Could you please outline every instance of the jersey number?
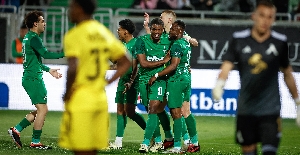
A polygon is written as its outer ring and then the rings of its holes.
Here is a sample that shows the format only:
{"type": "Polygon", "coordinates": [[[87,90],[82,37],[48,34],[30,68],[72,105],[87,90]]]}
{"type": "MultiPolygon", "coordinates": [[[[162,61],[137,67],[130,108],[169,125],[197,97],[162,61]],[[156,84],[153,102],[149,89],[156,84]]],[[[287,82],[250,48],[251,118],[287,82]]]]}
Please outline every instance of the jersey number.
{"type": "Polygon", "coordinates": [[[94,49],[92,50],[91,51],[91,55],[94,59],[95,58],[96,69],[95,74],[91,76],[87,76],[88,79],[91,80],[95,80],[100,74],[100,64],[99,55],[100,53],[98,49],[94,49]]]}

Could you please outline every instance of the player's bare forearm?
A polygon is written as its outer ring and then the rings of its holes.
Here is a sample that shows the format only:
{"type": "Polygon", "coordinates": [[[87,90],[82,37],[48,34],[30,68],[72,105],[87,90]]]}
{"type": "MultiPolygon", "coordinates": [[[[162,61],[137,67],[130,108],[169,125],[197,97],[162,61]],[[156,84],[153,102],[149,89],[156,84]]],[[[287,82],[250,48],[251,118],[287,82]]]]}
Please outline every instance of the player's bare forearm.
{"type": "Polygon", "coordinates": [[[219,74],[218,79],[226,80],[228,77],[229,72],[233,69],[234,65],[232,62],[228,61],[224,61],[223,64],[222,63],[220,70],[221,68],[221,72],[219,74]]]}
{"type": "Polygon", "coordinates": [[[158,76],[164,76],[169,74],[175,70],[176,70],[177,67],[180,61],[180,58],[176,58],[174,56],[171,60],[171,64],[166,67],[165,69],[158,73],[158,76]]]}
{"type": "Polygon", "coordinates": [[[289,66],[286,68],[280,70],[282,71],[284,76],[284,80],[291,94],[294,99],[299,97],[298,94],[297,88],[296,85],[295,80],[292,73],[293,71],[292,67],[290,66],[289,66]]]}
{"type": "Polygon", "coordinates": [[[112,83],[114,81],[121,76],[128,70],[131,65],[131,63],[127,56],[124,55],[124,56],[119,59],[118,62],[118,66],[116,71],[114,75],[109,79],[107,81],[108,84],[112,83]]]}
{"type": "Polygon", "coordinates": [[[132,62],[133,70],[132,69],[132,74],[130,80],[133,81],[134,81],[138,72],[137,61],[135,58],[132,62]]]}

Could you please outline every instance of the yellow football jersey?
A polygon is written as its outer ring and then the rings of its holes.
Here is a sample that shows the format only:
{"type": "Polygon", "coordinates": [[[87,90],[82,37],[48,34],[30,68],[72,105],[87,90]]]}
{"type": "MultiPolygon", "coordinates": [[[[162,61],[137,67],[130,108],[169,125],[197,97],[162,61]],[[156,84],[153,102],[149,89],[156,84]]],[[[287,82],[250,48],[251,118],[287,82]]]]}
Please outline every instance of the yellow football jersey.
{"type": "Polygon", "coordinates": [[[83,86],[84,87],[90,87],[90,89],[99,90],[104,90],[106,84],[105,75],[108,68],[109,70],[109,60],[116,60],[125,55],[126,51],[124,45],[102,24],[95,20],[88,20],[79,24],[66,33],[64,40],[64,50],[66,58],[73,57],[77,57],[78,61],[77,73],[75,81],[73,85],[75,88],[83,86]]]}

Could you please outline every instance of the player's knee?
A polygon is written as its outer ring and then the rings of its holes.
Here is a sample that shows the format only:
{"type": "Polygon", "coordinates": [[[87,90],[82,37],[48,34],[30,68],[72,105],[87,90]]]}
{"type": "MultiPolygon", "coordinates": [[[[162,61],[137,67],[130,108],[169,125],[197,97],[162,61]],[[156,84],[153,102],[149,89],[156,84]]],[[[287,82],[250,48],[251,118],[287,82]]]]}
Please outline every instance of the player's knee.
{"type": "Polygon", "coordinates": [[[119,115],[125,115],[125,111],[123,110],[119,110],[118,108],[117,113],[119,115]]]}
{"type": "Polygon", "coordinates": [[[157,106],[149,106],[148,109],[148,113],[151,114],[157,114],[158,113],[158,109],[157,106]]]}

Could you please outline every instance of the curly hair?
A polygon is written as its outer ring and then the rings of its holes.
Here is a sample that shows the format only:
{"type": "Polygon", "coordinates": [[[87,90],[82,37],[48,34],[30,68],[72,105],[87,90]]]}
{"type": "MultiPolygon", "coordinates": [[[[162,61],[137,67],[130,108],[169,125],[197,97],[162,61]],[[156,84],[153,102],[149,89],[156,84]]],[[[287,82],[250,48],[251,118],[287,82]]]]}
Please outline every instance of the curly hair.
{"type": "Polygon", "coordinates": [[[39,17],[44,15],[43,14],[41,11],[34,10],[34,11],[29,12],[25,17],[25,23],[27,27],[27,28],[31,29],[29,28],[33,28],[34,22],[39,22],[39,17]]]}
{"type": "Polygon", "coordinates": [[[121,20],[119,23],[119,24],[121,27],[122,28],[126,30],[131,34],[133,34],[135,30],[135,26],[133,22],[129,19],[123,19],[125,20],[121,20]]]}

